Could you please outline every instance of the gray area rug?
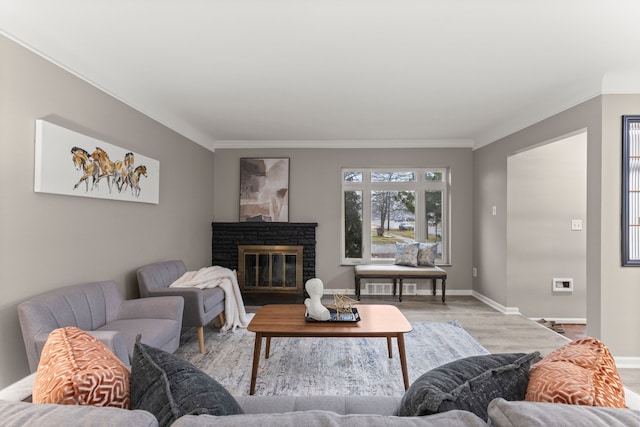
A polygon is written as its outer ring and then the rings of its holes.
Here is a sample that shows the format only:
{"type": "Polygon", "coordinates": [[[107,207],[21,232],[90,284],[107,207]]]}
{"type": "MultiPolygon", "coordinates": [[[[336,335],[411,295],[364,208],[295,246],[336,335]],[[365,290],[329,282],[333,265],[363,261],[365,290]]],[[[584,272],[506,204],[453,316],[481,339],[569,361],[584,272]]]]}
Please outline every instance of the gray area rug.
{"type": "MultiPolygon", "coordinates": [[[[388,358],[386,338],[272,338],[271,343],[270,359],[264,359],[264,339],[256,384],[256,395],[378,395],[403,396],[404,389],[396,339],[393,340],[393,359],[388,358]]],[[[244,329],[223,332],[210,326],[205,328],[205,353],[200,353],[195,329],[184,330],[180,347],[175,354],[188,361],[218,381],[233,395],[248,395],[255,334],[244,329]]],[[[424,322],[412,323],[413,331],[404,335],[410,384],[426,371],[459,358],[490,353],[465,331],[456,320],[448,322],[424,322]]]]}

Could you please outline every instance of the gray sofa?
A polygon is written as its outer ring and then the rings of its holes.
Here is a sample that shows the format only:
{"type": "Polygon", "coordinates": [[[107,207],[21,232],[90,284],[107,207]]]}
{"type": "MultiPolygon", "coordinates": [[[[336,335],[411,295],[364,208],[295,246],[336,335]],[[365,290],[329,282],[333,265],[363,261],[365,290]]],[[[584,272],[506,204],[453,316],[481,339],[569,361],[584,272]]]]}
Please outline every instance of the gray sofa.
{"type": "Polygon", "coordinates": [[[125,300],[114,281],[100,281],[65,287],[42,294],[21,303],[17,308],[26,351],[31,372],[36,372],[42,350],[51,331],[60,327],[75,326],[88,332],[109,347],[120,360],[129,366],[136,336],[141,333],[143,342],[171,353],[175,352],[179,345],[184,303],[182,298],[173,296],[169,297],[125,300]]]}
{"type": "MultiPolygon", "coordinates": [[[[173,423],[173,427],[206,426],[286,427],[313,426],[467,426],[526,427],[543,426],[604,426],[608,427],[640,425],[640,412],[627,409],[617,409],[546,403],[518,402],[508,402],[502,399],[494,399],[489,406],[489,420],[485,421],[470,412],[456,410],[422,417],[397,417],[391,415],[399,402],[400,397],[362,396],[309,396],[301,397],[279,396],[237,396],[237,400],[244,411],[245,415],[214,416],[208,415],[185,415],[173,423]]],[[[158,426],[157,420],[151,413],[139,410],[125,410],[121,409],[0,401],[0,412],[3,418],[2,425],[6,427],[53,426],[63,425],[68,426],[112,426],[116,425],[139,426],[158,426]]]]}
{"type": "Polygon", "coordinates": [[[197,328],[200,347],[200,352],[204,353],[204,338],[203,327],[219,316],[221,324],[225,324],[223,318],[225,299],[224,291],[219,287],[203,289],[195,288],[170,288],[169,285],[182,276],[187,270],[183,261],[179,260],[156,262],[137,269],[138,286],[141,297],[169,296],[170,295],[184,297],[183,327],[193,327],[197,328]]]}

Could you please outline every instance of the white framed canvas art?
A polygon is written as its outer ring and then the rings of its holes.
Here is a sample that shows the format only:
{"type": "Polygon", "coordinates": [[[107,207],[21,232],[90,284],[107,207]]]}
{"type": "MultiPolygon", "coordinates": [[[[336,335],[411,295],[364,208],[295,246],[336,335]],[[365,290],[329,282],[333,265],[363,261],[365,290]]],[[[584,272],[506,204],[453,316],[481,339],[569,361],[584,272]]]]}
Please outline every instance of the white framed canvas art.
{"type": "Polygon", "coordinates": [[[38,118],[35,125],[35,168],[34,191],[47,193],[158,204],[159,200],[159,161],[141,155],[122,148],[38,118]]]}

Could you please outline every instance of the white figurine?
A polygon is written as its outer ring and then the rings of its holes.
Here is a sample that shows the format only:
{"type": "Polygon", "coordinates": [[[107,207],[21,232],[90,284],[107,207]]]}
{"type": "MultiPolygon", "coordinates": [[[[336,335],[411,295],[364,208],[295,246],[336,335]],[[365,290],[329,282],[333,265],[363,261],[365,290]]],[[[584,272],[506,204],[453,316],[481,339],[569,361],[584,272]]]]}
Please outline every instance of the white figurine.
{"type": "Polygon", "coordinates": [[[325,321],[330,319],[330,312],[321,302],[321,298],[323,294],[323,282],[317,278],[311,278],[305,284],[305,288],[310,297],[305,299],[304,303],[307,308],[309,317],[321,321],[325,321]]]}

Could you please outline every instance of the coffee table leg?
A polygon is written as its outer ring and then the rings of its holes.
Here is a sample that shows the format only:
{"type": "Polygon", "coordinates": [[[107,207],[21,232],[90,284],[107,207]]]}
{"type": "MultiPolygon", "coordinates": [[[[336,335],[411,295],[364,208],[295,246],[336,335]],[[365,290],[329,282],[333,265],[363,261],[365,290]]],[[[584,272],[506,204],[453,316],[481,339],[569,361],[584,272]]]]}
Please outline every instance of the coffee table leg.
{"type": "Polygon", "coordinates": [[[387,337],[388,354],[389,358],[392,358],[392,339],[391,337],[387,337]]]}
{"type": "Polygon", "coordinates": [[[404,334],[400,332],[397,336],[397,340],[400,358],[401,368],[402,371],[405,390],[409,388],[408,372],[407,368],[405,348],[404,341],[404,334]]]}
{"type": "Polygon", "coordinates": [[[255,387],[260,355],[261,349],[262,337],[262,333],[256,333],[254,347],[252,371],[250,383],[250,390],[249,394],[253,395],[255,391],[255,387]]]}
{"type": "Polygon", "coordinates": [[[268,359],[270,355],[270,349],[271,337],[267,335],[266,340],[265,355],[265,359],[268,359]]]}

